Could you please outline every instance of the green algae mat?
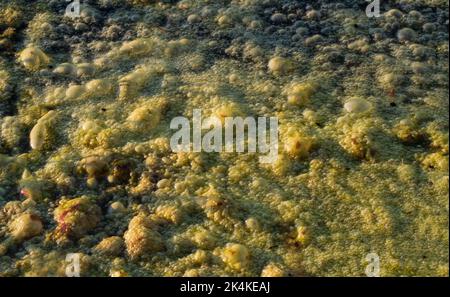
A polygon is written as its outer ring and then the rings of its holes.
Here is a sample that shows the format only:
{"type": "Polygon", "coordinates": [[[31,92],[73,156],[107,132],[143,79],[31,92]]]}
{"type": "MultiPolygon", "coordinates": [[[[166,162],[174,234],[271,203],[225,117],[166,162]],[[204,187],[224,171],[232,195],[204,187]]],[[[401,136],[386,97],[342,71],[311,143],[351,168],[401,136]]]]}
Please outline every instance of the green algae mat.
{"type": "MultiPolygon", "coordinates": [[[[449,136],[448,1],[434,0],[327,1],[249,0],[92,0],[88,1],[0,0],[0,276],[448,276],[449,252],[448,164],[449,136]],[[245,151],[224,149],[221,132],[230,126],[228,120],[245,118],[246,136],[258,130],[258,142],[248,136],[245,151]],[[262,130],[271,140],[271,150],[259,150],[262,130]],[[187,132],[186,146],[174,146],[174,134],[187,132]],[[260,119],[274,119],[273,129],[261,129],[260,119]],[[275,158],[260,162],[269,152],[275,158]],[[199,113],[207,121],[197,122],[199,113]]],[[[232,140],[239,138],[238,124],[232,140]]]]}

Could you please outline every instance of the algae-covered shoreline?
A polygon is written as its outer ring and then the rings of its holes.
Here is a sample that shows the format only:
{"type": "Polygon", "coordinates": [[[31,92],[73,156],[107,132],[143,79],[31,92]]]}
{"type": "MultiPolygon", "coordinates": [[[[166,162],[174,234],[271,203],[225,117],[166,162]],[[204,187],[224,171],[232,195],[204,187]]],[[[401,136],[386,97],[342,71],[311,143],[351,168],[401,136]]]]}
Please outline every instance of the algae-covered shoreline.
{"type": "Polygon", "coordinates": [[[147,0],[83,0],[79,18],[64,16],[67,1],[44,1],[0,0],[0,276],[66,276],[67,255],[79,255],[81,276],[364,276],[368,265],[367,254],[379,256],[381,276],[448,276],[448,128],[448,1],[428,0],[380,1],[381,16],[370,18],[365,13],[367,1],[209,0],[155,1],[147,0]],[[279,122],[279,156],[274,164],[261,164],[256,153],[174,152],[170,146],[170,120],[181,115],[191,119],[193,110],[200,108],[205,116],[277,117],[279,122]]]}

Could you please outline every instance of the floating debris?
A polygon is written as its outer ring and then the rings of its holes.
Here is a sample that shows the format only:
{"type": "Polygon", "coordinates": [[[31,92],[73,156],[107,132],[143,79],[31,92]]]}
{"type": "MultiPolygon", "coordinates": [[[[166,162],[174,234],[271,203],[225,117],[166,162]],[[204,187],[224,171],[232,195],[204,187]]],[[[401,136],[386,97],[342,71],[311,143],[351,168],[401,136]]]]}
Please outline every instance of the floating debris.
{"type": "Polygon", "coordinates": [[[40,234],[43,230],[43,225],[38,215],[28,213],[24,213],[12,221],[9,227],[13,239],[20,242],[24,240],[29,239],[40,234]]]}
{"type": "Polygon", "coordinates": [[[38,47],[32,45],[22,50],[22,51],[19,55],[19,60],[27,70],[36,71],[47,66],[50,62],[50,58],[38,47]]]}
{"type": "Polygon", "coordinates": [[[127,230],[124,235],[124,237],[128,255],[133,259],[135,259],[146,254],[150,254],[164,250],[164,243],[160,234],[157,232],[155,224],[152,220],[142,215],[138,215],[133,218],[130,222],[127,230]]]}
{"type": "Polygon", "coordinates": [[[85,196],[68,200],[62,200],[54,212],[54,219],[58,224],[56,231],[56,236],[74,239],[80,238],[95,227],[99,222],[101,217],[101,213],[100,209],[91,198],[85,196]]]}
{"type": "Polygon", "coordinates": [[[39,119],[35,126],[32,129],[29,136],[31,148],[38,150],[43,147],[45,142],[48,138],[52,131],[53,127],[52,125],[54,120],[57,115],[56,111],[52,110],[39,119]]]}
{"type": "Polygon", "coordinates": [[[363,99],[358,98],[356,99],[352,99],[348,101],[344,104],[344,109],[349,113],[362,113],[367,111],[370,110],[371,106],[371,104],[367,101],[363,99]]]}

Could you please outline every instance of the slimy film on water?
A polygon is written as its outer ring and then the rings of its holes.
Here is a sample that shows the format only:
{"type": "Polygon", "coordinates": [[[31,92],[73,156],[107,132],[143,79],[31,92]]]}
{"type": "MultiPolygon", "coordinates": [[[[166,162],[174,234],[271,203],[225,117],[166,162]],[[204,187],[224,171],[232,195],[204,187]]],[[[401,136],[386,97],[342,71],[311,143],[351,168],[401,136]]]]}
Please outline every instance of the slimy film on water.
{"type": "MultiPolygon", "coordinates": [[[[199,277],[216,276],[248,277],[377,276],[448,276],[449,252],[449,156],[448,0],[345,0],[339,1],[241,0],[0,0],[0,276],[199,277]]],[[[191,282],[186,284],[185,291],[200,288],[191,282]]]]}

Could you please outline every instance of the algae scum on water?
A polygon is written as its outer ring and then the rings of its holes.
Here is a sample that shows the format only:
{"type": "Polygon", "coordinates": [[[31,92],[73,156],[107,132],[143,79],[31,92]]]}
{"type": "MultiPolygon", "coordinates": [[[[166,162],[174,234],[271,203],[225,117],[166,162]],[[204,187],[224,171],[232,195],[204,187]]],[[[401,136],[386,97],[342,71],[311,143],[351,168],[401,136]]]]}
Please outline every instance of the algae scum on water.
{"type": "Polygon", "coordinates": [[[448,276],[448,136],[449,132],[448,55],[448,0],[380,0],[381,17],[366,16],[367,1],[208,0],[102,0],[82,1],[79,17],[64,16],[67,1],[44,1],[0,0],[0,276],[65,276],[68,256],[80,258],[80,276],[361,276],[366,274],[369,254],[379,257],[380,276],[448,276]],[[279,122],[279,151],[276,163],[260,164],[257,153],[172,152],[170,121],[179,115],[191,119],[193,109],[201,109],[205,117],[277,117],[279,122]]]}

